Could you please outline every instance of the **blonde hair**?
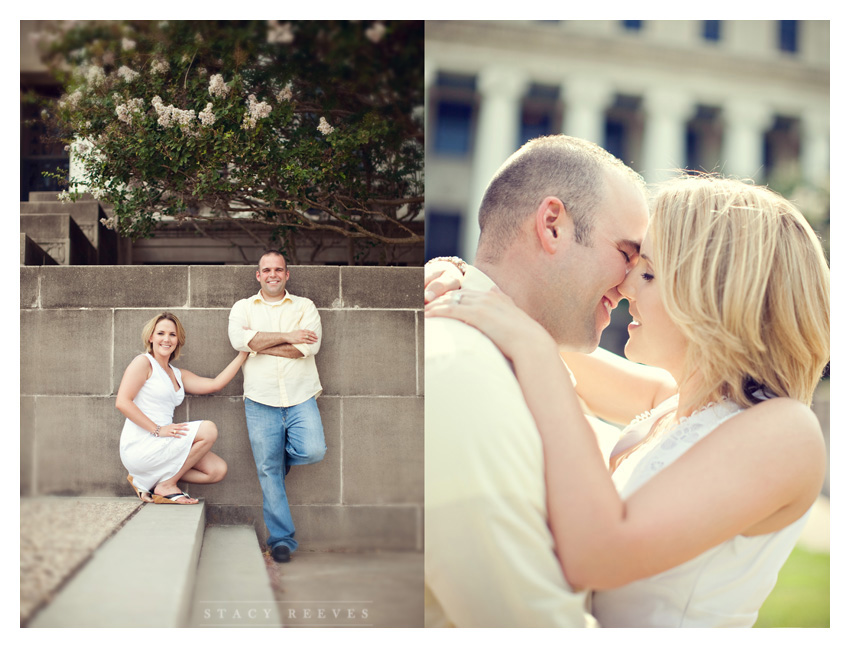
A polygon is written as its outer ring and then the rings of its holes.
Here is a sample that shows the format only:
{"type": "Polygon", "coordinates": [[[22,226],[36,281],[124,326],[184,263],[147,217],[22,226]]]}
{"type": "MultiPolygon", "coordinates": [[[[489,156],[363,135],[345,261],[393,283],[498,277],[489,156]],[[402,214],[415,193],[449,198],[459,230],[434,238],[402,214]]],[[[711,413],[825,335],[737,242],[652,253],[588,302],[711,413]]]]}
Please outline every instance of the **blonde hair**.
{"type": "Polygon", "coordinates": [[[142,340],[146,353],[152,353],[152,346],[150,339],[154,332],[158,323],[163,320],[168,320],[175,324],[177,335],[177,345],[170,355],[169,362],[174,361],[179,357],[182,347],[185,343],[186,339],[186,335],[185,330],[177,317],[171,313],[167,312],[162,312],[154,317],[146,323],[142,331],[142,340]]]}
{"type": "Polygon", "coordinates": [[[829,359],[830,273],[820,242],[800,211],[784,198],[764,187],[710,175],[681,177],[664,184],[655,198],[649,230],[654,246],[653,265],[665,308],[689,342],[683,377],[697,376],[701,387],[691,405],[698,406],[724,396],[746,407],[759,401],[752,394],[759,387],[778,396],[791,397],[808,405],[829,359]]]}

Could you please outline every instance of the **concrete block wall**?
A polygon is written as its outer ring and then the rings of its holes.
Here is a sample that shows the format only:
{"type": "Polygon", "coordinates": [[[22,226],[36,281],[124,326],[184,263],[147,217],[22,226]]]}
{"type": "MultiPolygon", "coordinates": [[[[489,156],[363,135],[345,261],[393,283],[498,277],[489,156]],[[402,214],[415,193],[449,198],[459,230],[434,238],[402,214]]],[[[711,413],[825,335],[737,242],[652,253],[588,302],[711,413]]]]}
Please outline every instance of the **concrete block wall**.
{"type": "MultiPolygon", "coordinates": [[[[176,366],[213,377],[235,356],[227,337],[227,319],[231,304],[258,291],[253,266],[45,266],[20,268],[21,365],[20,369],[21,455],[21,495],[131,496],[117,449],[124,419],[113,403],[126,365],[142,350],[141,329],[145,322],[162,309],[174,312],[186,327],[187,342],[176,366]]],[[[318,400],[329,450],[321,464],[294,467],[287,479],[287,488],[302,550],[422,550],[423,529],[423,330],[421,268],[292,266],[288,290],[314,300],[323,320],[323,343],[316,360],[325,392],[318,400]]],[[[229,463],[229,473],[222,483],[204,486],[192,485],[189,492],[206,500],[210,523],[253,523],[261,539],[267,537],[262,517],[262,500],[244,418],[241,372],[221,393],[205,396],[188,396],[175,415],[175,420],[211,419],[220,429],[215,451],[229,463]]]]}

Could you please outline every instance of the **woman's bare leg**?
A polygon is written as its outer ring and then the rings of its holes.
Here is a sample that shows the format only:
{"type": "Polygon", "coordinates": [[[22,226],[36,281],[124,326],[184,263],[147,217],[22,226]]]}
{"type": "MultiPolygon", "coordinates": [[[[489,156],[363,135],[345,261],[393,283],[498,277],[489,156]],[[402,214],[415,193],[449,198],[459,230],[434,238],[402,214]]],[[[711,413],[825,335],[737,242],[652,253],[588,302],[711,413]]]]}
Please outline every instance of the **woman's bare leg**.
{"type": "MultiPolygon", "coordinates": [[[[210,421],[203,421],[199,427],[187,458],[178,472],[172,477],[157,484],[153,492],[158,495],[166,495],[181,492],[176,483],[203,458],[209,453],[218,435],[217,427],[210,421]]],[[[181,497],[175,502],[183,504],[192,504],[197,503],[198,499],[181,497]]]]}
{"type": "Polygon", "coordinates": [[[225,476],[227,472],[227,465],[224,459],[210,451],[205,455],[191,468],[182,475],[182,481],[190,483],[203,484],[216,483],[222,480],[225,476]]]}

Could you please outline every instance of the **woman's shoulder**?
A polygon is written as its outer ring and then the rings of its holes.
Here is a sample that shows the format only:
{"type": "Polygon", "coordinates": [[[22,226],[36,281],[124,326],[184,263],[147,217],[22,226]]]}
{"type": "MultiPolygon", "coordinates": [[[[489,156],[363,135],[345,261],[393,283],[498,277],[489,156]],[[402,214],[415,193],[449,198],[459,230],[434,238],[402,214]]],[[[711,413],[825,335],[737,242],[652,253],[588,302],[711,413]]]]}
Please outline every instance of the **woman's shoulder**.
{"type": "Polygon", "coordinates": [[[129,366],[150,367],[153,359],[148,353],[142,353],[135,356],[131,361],[129,366]]]}
{"type": "Polygon", "coordinates": [[[151,375],[153,370],[151,362],[152,360],[148,354],[139,354],[133,358],[127,366],[125,372],[125,376],[136,376],[138,380],[147,380],[151,375]]]}
{"type": "Polygon", "coordinates": [[[750,476],[762,470],[762,484],[772,484],[773,489],[785,497],[785,503],[770,516],[748,529],[744,535],[758,535],[782,528],[806,512],[815,500],[822,488],[827,466],[827,456],[825,440],[819,421],[812,409],[802,402],[786,397],[773,397],[747,408],[732,418],[729,424],[738,426],[729,430],[734,436],[743,435],[747,436],[736,444],[729,435],[725,438],[737,448],[743,447],[758,448],[757,455],[758,466],[753,466],[750,476]]]}
{"type": "Polygon", "coordinates": [[[812,409],[802,402],[786,397],[773,397],[746,408],[720,427],[729,427],[734,436],[745,435],[767,452],[768,447],[774,458],[785,456],[798,464],[804,464],[814,467],[824,462],[826,454],[826,446],[822,429],[819,421],[812,409]]]}
{"type": "Polygon", "coordinates": [[[759,426],[766,426],[775,433],[791,433],[801,435],[822,434],[820,423],[812,409],[798,400],[786,397],[771,397],[743,410],[739,415],[741,420],[748,420],[759,426]]]}
{"type": "Polygon", "coordinates": [[[134,357],[129,366],[134,367],[145,372],[149,378],[153,371],[153,366],[156,361],[154,359],[149,353],[142,353],[134,357]]]}

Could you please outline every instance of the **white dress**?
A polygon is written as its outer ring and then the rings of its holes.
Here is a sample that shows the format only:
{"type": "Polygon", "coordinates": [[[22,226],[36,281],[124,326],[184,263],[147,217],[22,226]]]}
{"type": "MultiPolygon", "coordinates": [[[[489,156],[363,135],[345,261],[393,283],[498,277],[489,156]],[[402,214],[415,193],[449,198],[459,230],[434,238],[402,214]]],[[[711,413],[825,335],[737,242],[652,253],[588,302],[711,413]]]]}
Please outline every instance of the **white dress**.
{"type": "MultiPolygon", "coordinates": [[[[122,431],[119,450],[121,460],[131,476],[136,486],[152,491],[156,484],[175,475],[185,462],[198,429],[202,421],[193,421],[186,424],[190,427],[184,437],[156,437],[127,418],[122,431]]],[[[150,354],[145,354],[152,366],[152,373],[133,400],[145,415],[157,424],[163,426],[173,423],[174,409],[183,401],[185,394],[180,370],[170,364],[180,388],[175,390],[172,381],[166,372],[150,354]]]]}
{"type": "MultiPolygon", "coordinates": [[[[776,532],[750,537],[740,535],[718,545],[689,561],[654,576],[636,581],[622,587],[593,593],[592,610],[601,627],[753,627],[761,606],[775,585],[778,573],[790,554],[811,510],[788,526],[776,532]]],[[[671,429],[644,444],[623,460],[612,475],[621,498],[626,499],[666,466],[674,461],[723,422],[743,410],[740,406],[729,401],[722,401],[698,411],[671,429]]],[[[623,441],[629,446],[646,435],[659,418],[677,407],[678,395],[632,422],[624,431],[623,441]]]]}

